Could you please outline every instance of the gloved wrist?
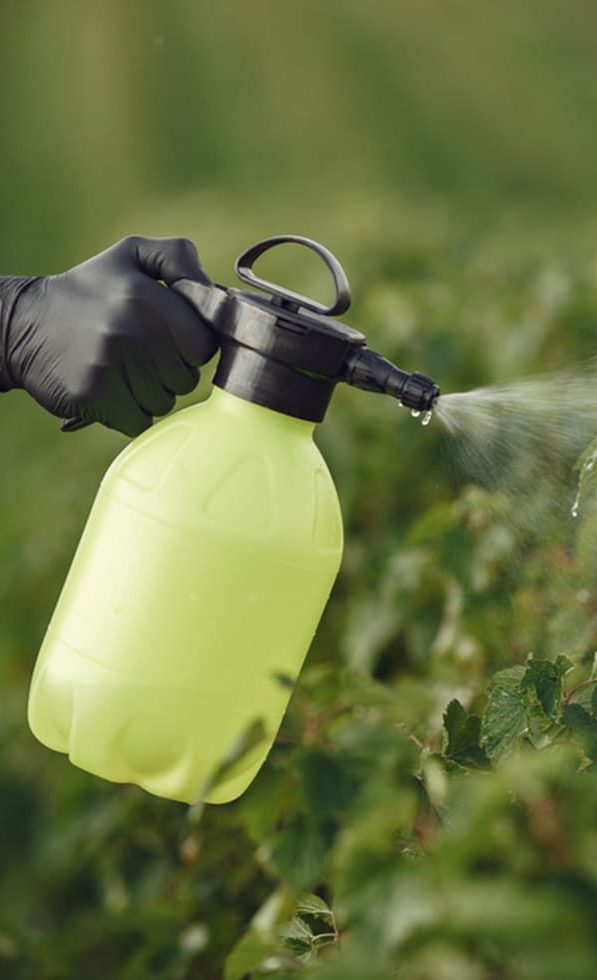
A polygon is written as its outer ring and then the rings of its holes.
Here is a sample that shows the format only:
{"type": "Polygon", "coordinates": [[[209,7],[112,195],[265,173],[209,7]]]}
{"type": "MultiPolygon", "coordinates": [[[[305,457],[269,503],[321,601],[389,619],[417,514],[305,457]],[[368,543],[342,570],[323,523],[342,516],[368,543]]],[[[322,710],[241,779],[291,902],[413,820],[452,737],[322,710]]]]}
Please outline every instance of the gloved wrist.
{"type": "Polygon", "coordinates": [[[11,365],[13,349],[19,344],[19,333],[18,326],[20,318],[20,310],[23,305],[24,295],[31,284],[43,277],[35,276],[8,276],[0,278],[0,391],[5,392],[22,386],[21,379],[11,365]]]}

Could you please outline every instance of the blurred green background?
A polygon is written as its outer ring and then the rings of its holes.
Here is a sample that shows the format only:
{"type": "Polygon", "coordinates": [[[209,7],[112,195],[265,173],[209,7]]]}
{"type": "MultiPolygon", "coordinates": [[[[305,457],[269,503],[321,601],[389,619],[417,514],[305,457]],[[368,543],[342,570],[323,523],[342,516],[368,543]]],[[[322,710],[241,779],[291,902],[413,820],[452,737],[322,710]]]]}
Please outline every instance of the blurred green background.
{"type": "MultiPolygon", "coordinates": [[[[452,447],[435,424],[423,430],[374,397],[342,390],[318,438],[338,485],[348,533],[345,563],[278,743],[253,789],[239,803],[198,813],[86,775],[34,742],[25,722],[26,693],[35,655],[103,470],[127,440],[108,430],[61,436],[57,422],[19,391],[1,396],[0,430],[0,977],[4,980],[128,980],[311,975],[361,980],[395,976],[416,980],[562,979],[596,976],[597,814],[592,659],[597,639],[592,560],[596,535],[594,511],[574,529],[566,521],[576,488],[566,487],[558,514],[514,534],[510,508],[452,466],[452,447]],[[441,741],[442,714],[452,697],[482,714],[494,671],[523,663],[530,652],[548,661],[564,652],[574,664],[564,701],[584,692],[576,714],[552,713],[540,739],[514,738],[516,753],[495,769],[441,741]],[[301,924],[313,934],[315,917],[292,918],[297,894],[315,891],[335,912],[328,943],[301,938],[301,924]]],[[[253,1],[28,0],[3,4],[0,70],[0,268],[3,273],[57,273],[130,233],[190,236],[212,278],[231,283],[234,256],[259,237],[285,232],[313,236],[337,253],[352,279],[354,306],[347,318],[402,367],[431,373],[445,390],[459,390],[565,365],[596,354],[597,342],[597,9],[589,0],[453,0],[349,0],[253,1]]],[[[276,271],[299,291],[323,294],[326,284],[314,262],[282,263],[276,271]]],[[[208,394],[210,368],[193,398],[208,394]]]]}

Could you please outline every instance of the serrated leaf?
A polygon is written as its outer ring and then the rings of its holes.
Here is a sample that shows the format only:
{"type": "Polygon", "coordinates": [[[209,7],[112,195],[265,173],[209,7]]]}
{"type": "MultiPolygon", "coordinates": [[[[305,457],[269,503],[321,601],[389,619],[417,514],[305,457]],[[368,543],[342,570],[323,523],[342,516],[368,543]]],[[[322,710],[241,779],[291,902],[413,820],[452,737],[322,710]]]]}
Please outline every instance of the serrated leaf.
{"type": "Polygon", "coordinates": [[[301,917],[296,916],[290,922],[283,925],[277,930],[284,947],[295,956],[303,960],[307,959],[312,955],[314,944],[314,936],[312,931],[308,925],[301,917]]]}
{"type": "Polygon", "coordinates": [[[443,716],[444,728],[447,736],[444,754],[447,758],[464,766],[483,766],[487,764],[487,757],[480,744],[481,720],[478,716],[468,713],[457,699],[453,699],[449,704],[443,716]]]}
{"type": "Polygon", "coordinates": [[[562,691],[562,677],[572,666],[569,660],[563,656],[559,656],[555,662],[545,660],[533,659],[529,660],[521,682],[521,689],[525,690],[531,687],[535,689],[539,702],[546,716],[552,719],[556,718],[560,712],[562,691]]]}
{"type": "Polygon", "coordinates": [[[563,719],[564,723],[570,732],[579,739],[587,755],[593,760],[597,760],[597,720],[579,704],[574,703],[566,705],[563,714],[563,719]]]}
{"type": "Polygon", "coordinates": [[[579,704],[593,717],[593,701],[597,687],[597,678],[584,683],[580,682],[580,689],[574,692],[569,703],[579,704]]]}
{"type": "Polygon", "coordinates": [[[253,930],[249,930],[241,938],[233,948],[225,961],[224,968],[224,980],[242,980],[254,971],[259,969],[269,957],[275,955],[277,951],[274,943],[265,939],[253,930]]]}
{"type": "Polygon", "coordinates": [[[309,915],[321,918],[329,919],[333,917],[333,913],[325,901],[315,894],[311,894],[303,895],[298,901],[296,907],[296,912],[300,915],[309,915]]]}
{"type": "Polygon", "coordinates": [[[481,724],[481,744],[490,759],[496,761],[515,747],[528,728],[524,695],[520,684],[525,673],[525,667],[517,666],[500,671],[495,675],[481,724]]]}
{"type": "Polygon", "coordinates": [[[571,670],[573,669],[574,665],[572,661],[568,657],[563,654],[559,654],[556,658],[554,662],[555,667],[558,672],[560,677],[562,677],[571,670]]]}

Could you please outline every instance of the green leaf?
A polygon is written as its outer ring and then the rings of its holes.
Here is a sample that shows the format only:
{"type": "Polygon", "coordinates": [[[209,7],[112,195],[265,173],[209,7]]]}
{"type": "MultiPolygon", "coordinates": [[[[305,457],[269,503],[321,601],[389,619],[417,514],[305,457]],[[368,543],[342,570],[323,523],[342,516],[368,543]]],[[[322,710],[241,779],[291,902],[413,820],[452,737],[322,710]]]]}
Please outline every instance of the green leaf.
{"type": "Polygon", "coordinates": [[[580,682],[580,690],[573,691],[569,703],[579,704],[594,717],[594,708],[595,693],[597,690],[597,679],[593,679],[586,682],[580,682]]]}
{"type": "Polygon", "coordinates": [[[516,747],[528,727],[524,695],[521,689],[521,682],[526,670],[520,665],[500,671],[495,675],[481,724],[481,744],[490,759],[496,761],[516,747]]]}
{"type": "Polygon", "coordinates": [[[443,716],[444,726],[447,738],[444,753],[447,758],[463,766],[485,766],[487,762],[487,757],[480,745],[481,720],[478,716],[468,713],[457,699],[453,699],[448,706],[443,716]]]}
{"type": "Polygon", "coordinates": [[[283,925],[279,928],[278,933],[285,948],[295,956],[302,960],[307,960],[312,956],[314,945],[314,936],[312,931],[308,925],[300,917],[296,916],[290,922],[283,925]]]}
{"type": "Polygon", "coordinates": [[[302,775],[304,790],[311,812],[319,816],[324,817],[346,810],[350,805],[353,799],[355,790],[355,780],[349,773],[347,767],[331,757],[320,752],[310,752],[301,759],[300,770],[302,775]]]}
{"type": "Polygon", "coordinates": [[[581,743],[587,755],[593,760],[597,760],[597,720],[579,704],[574,703],[566,705],[563,714],[563,719],[564,723],[568,729],[581,743]]]}
{"type": "Polygon", "coordinates": [[[317,884],[324,877],[326,853],[323,841],[318,831],[300,818],[295,824],[282,830],[272,838],[269,847],[269,856],[271,865],[274,871],[297,891],[303,891],[317,884]]]}
{"type": "Polygon", "coordinates": [[[333,913],[327,903],[316,894],[311,893],[301,896],[296,905],[296,912],[300,915],[309,915],[320,918],[329,919],[333,918],[333,913]]]}
{"type": "Polygon", "coordinates": [[[574,664],[568,657],[563,654],[559,654],[556,658],[554,662],[556,669],[561,677],[565,676],[566,672],[567,673],[574,668],[574,664]]]}
{"type": "Polygon", "coordinates": [[[253,930],[249,930],[241,938],[233,948],[225,961],[224,968],[224,980],[243,980],[248,975],[262,967],[265,961],[277,952],[277,948],[272,941],[268,941],[253,930]]]}
{"type": "Polygon", "coordinates": [[[591,712],[593,717],[597,719],[597,684],[593,689],[591,700],[591,712]]]}
{"type": "Polygon", "coordinates": [[[529,659],[521,684],[522,690],[532,687],[536,690],[537,697],[546,716],[553,719],[558,716],[561,708],[562,684],[562,677],[573,666],[566,656],[560,655],[554,662],[546,660],[529,659]]]}

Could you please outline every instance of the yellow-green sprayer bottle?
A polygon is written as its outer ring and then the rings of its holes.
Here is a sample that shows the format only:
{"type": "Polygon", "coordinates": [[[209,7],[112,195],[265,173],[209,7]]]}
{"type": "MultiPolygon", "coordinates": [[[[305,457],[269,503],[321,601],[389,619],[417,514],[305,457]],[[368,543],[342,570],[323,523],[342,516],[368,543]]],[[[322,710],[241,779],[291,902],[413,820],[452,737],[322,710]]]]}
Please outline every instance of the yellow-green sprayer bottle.
{"type": "Polygon", "coordinates": [[[437,386],[423,375],[405,373],[366,347],[363,335],[331,318],[349,308],[350,298],[346,276],[334,256],[315,242],[294,236],[277,236],[248,249],[237,261],[238,276],[271,296],[184,281],[175,285],[215,330],[222,351],[210,398],[161,421],[130,444],[112,464],[102,482],[41,649],[32,680],[29,702],[30,728],[45,745],[67,754],[75,765],[112,781],[138,784],[156,795],[187,802],[227,802],[245,791],[267,756],[340,566],[343,540],[341,513],[333,481],[313,438],[314,424],[322,419],[336,383],[342,380],[369,390],[390,393],[415,410],[429,410],[438,394],[437,386]],[[251,265],[267,249],[290,240],[313,249],[325,260],[335,280],[336,300],[331,309],[256,278],[251,265]]]}

